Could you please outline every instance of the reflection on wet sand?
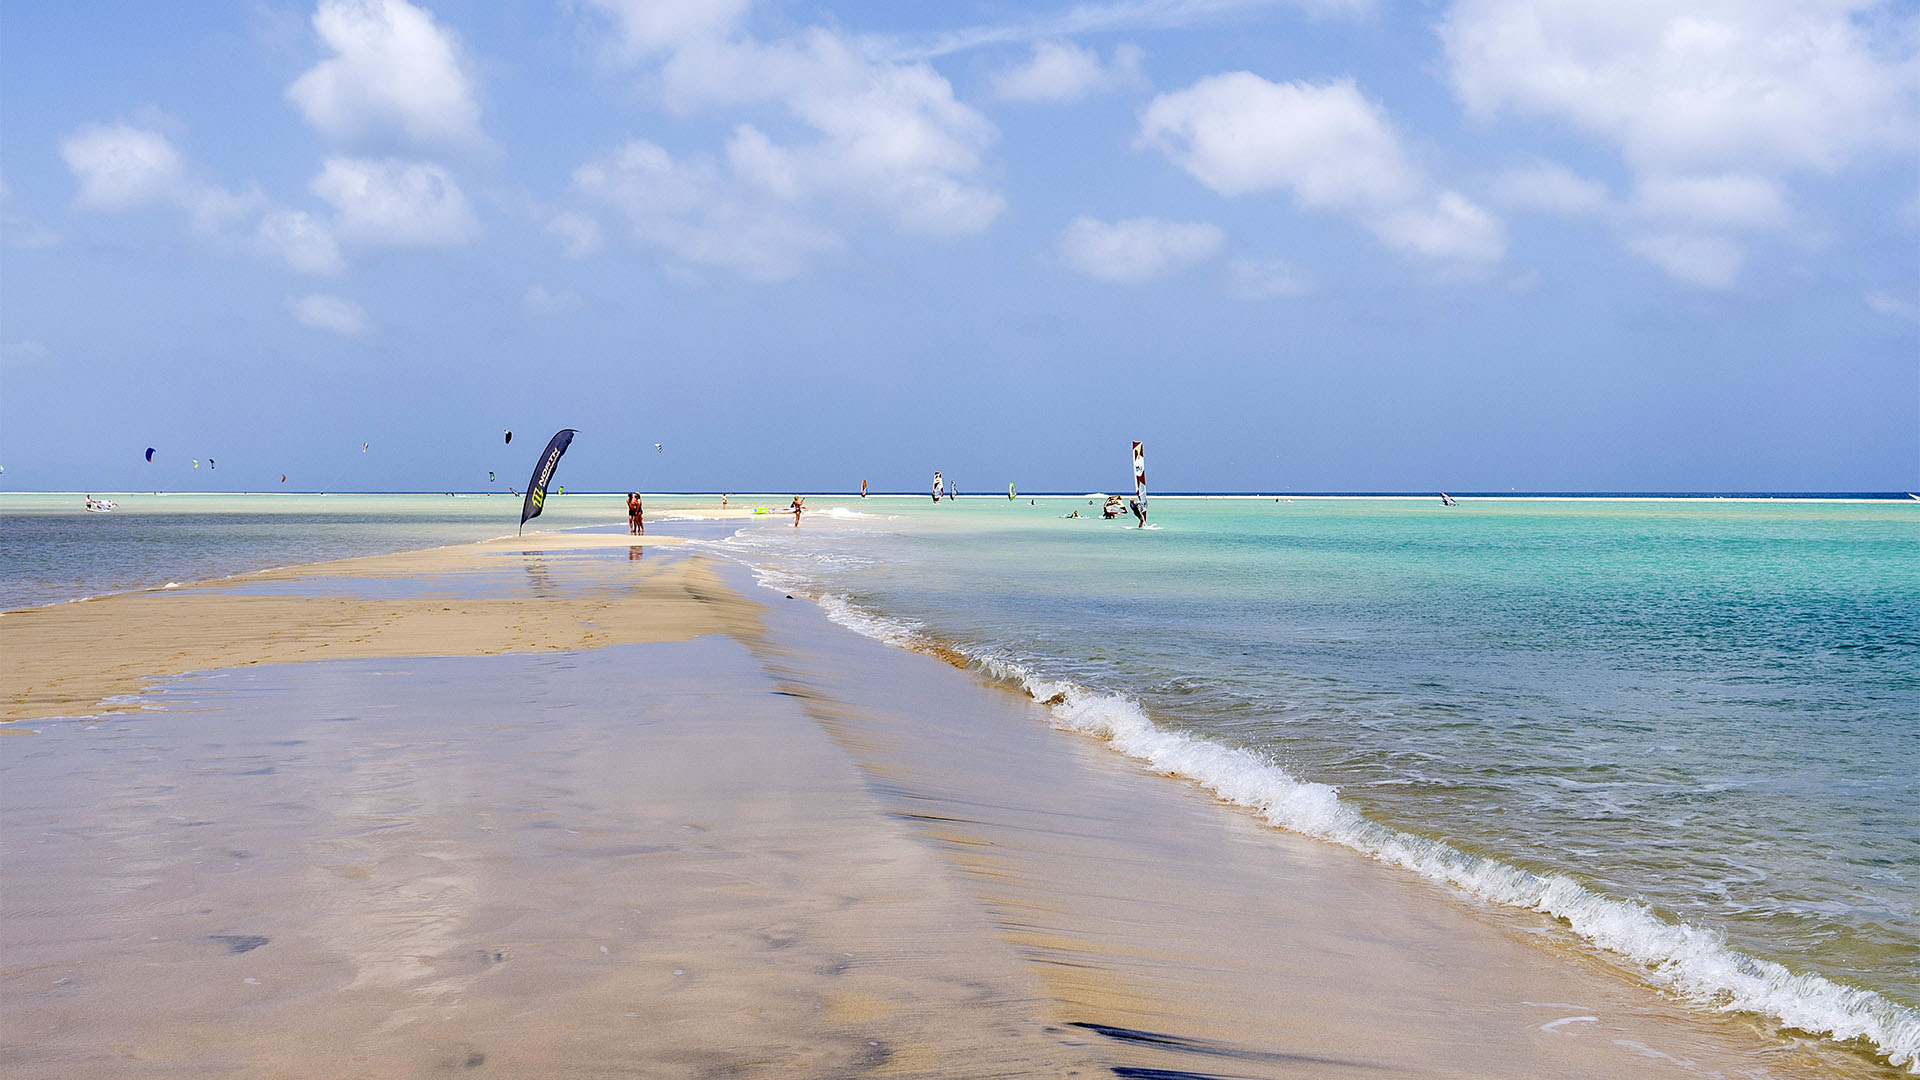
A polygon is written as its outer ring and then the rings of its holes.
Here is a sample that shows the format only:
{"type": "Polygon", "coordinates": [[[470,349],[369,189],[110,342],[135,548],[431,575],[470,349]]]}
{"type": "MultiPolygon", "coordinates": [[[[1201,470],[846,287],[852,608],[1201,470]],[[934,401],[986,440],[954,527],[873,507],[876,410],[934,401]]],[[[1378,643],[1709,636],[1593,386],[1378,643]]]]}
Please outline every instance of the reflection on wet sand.
{"type": "MultiPolygon", "coordinates": [[[[742,580],[669,546],[642,566],[612,537],[563,550],[544,540],[537,570],[513,547],[355,565],[367,593],[316,598],[328,623],[299,629],[307,658],[363,648],[359,658],[228,667],[159,682],[139,714],[35,723],[0,743],[0,1072],[10,1076],[426,1076],[445,1071],[512,1076],[838,1077],[1070,1076],[1181,1077],[1846,1075],[1823,1051],[1769,1044],[1734,1021],[1689,1017],[1626,979],[1538,946],[1549,925],[1475,911],[1433,886],[1283,833],[1078,738],[1046,729],[1044,710],[945,664],[842,634],[805,603],[763,610],[742,580]],[[379,596],[385,576],[407,566],[460,569],[499,601],[379,596]],[[411,656],[434,645],[471,655],[411,656]]],[[[296,594],[167,601],[176,638],[240,652],[235,611],[306,614],[296,594]]]]}

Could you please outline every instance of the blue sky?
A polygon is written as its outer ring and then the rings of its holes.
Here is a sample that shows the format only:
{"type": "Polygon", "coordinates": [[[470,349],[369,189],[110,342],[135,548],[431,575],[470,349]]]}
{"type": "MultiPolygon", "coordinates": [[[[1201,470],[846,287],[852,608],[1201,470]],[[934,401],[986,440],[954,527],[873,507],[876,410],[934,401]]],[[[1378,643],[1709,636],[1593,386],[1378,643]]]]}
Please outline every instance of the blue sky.
{"type": "Polygon", "coordinates": [[[1371,2],[1367,0],[868,3],[642,0],[251,0],[187,5],[6,3],[0,22],[0,488],[231,490],[481,489],[489,469],[517,485],[554,428],[579,429],[560,479],[579,490],[921,490],[936,467],[968,489],[1093,489],[1127,482],[1130,439],[1144,439],[1161,490],[1880,490],[1920,488],[1920,5],[1832,0],[1371,2]]]}

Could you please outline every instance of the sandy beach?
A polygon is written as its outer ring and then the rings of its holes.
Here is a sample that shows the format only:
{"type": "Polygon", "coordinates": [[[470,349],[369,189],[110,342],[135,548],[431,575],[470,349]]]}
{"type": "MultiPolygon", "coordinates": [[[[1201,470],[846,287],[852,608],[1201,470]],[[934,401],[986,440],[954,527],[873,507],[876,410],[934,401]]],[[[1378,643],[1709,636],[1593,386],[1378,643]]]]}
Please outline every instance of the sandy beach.
{"type": "Polygon", "coordinates": [[[6,613],[0,631],[8,668],[0,735],[0,1066],[9,1076],[1155,1077],[1799,1077],[1889,1075],[1866,1058],[1665,999],[1625,969],[1568,943],[1547,917],[1495,910],[1347,851],[1273,830],[1247,813],[1051,725],[1044,707],[947,662],[864,639],[672,536],[554,533],[326,564],[6,613]]]}

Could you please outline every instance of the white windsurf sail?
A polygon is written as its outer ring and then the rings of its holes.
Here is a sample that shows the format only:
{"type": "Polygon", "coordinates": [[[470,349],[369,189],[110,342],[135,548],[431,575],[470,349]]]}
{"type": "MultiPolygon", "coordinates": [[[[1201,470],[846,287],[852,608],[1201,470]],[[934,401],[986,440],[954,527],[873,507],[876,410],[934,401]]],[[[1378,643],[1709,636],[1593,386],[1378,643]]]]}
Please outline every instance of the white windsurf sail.
{"type": "Polygon", "coordinates": [[[1132,445],[1133,457],[1133,467],[1136,486],[1136,496],[1131,508],[1141,527],[1145,526],[1147,513],[1147,495],[1143,445],[1140,441],[1134,441],[1132,445]]]}

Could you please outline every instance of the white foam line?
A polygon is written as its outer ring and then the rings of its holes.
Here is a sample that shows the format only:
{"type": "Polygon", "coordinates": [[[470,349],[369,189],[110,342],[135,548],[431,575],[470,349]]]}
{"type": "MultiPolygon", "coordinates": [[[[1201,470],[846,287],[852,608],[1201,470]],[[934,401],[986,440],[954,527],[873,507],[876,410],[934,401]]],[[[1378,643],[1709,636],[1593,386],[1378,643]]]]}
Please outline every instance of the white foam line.
{"type": "MultiPolygon", "coordinates": [[[[1653,981],[1708,1009],[1760,1013],[1793,1028],[1846,1041],[1864,1037],[1892,1064],[1920,1076],[1920,1014],[1873,991],[1842,985],[1817,974],[1803,974],[1730,948],[1717,931],[1665,921],[1645,905],[1596,894],[1564,874],[1531,871],[1374,822],[1343,801],[1333,786],[1299,780],[1255,753],[1157,727],[1137,703],[1121,695],[1099,693],[1068,681],[1047,679],[1016,663],[960,650],[986,675],[1022,686],[1035,700],[1049,705],[1056,726],[1101,738],[1125,755],[1198,784],[1225,801],[1251,809],[1273,826],[1347,847],[1380,861],[1449,885],[1485,902],[1552,915],[1589,943],[1642,965],[1653,981]]],[[[903,648],[930,646],[919,624],[866,612],[841,596],[815,597],[831,620],[864,635],[903,648]]],[[[763,585],[803,592],[800,577],[754,568],[763,585]]]]}

